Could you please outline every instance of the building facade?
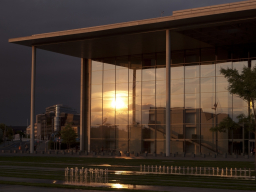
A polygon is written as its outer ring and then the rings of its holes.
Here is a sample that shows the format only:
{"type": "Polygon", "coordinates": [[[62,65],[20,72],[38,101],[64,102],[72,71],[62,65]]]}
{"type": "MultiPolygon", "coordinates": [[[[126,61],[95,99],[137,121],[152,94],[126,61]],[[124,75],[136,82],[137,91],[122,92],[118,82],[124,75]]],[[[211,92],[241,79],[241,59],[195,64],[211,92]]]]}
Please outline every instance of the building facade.
{"type": "MultiPolygon", "coordinates": [[[[171,104],[170,112],[171,126],[170,134],[171,142],[171,153],[208,153],[212,152],[225,153],[239,153],[248,152],[252,146],[253,135],[242,127],[234,132],[218,133],[211,132],[209,129],[215,126],[228,116],[237,121],[236,117],[240,114],[248,115],[248,103],[247,103],[235,95],[232,95],[227,91],[228,83],[224,76],[220,73],[220,68],[230,68],[237,69],[240,73],[244,67],[256,67],[256,59],[248,55],[255,55],[255,48],[249,49],[250,45],[245,45],[241,50],[248,54],[242,55],[234,53],[234,46],[205,48],[203,49],[181,50],[176,52],[172,52],[171,70],[171,92],[170,96],[171,104]]],[[[150,54],[133,55],[118,57],[98,59],[92,61],[91,120],[91,146],[93,150],[99,150],[102,148],[106,150],[132,151],[139,152],[160,153],[165,151],[165,140],[166,128],[165,121],[166,80],[165,53],[154,53],[150,54]]]]}
{"type": "MultiPolygon", "coordinates": [[[[237,69],[240,73],[244,67],[256,67],[256,0],[249,0],[240,2],[178,11],[174,11],[172,16],[93,27],[35,35],[10,39],[9,42],[32,47],[31,104],[31,125],[34,125],[34,99],[36,55],[36,49],[42,49],[81,58],[80,130],[80,149],[90,151],[121,151],[157,153],[165,152],[168,157],[172,153],[239,153],[248,153],[255,143],[255,135],[242,127],[238,130],[221,133],[210,132],[210,128],[219,124],[224,118],[229,117],[236,121],[239,114],[247,114],[251,110],[249,104],[234,95],[230,95],[227,89],[229,83],[220,72],[220,68],[228,68],[237,69]]],[[[59,122],[56,116],[55,125],[59,122]]],[[[55,108],[57,115],[59,109],[55,108]]]]}
{"type": "MultiPolygon", "coordinates": [[[[34,126],[34,135],[36,139],[48,140],[54,133],[60,132],[63,127],[64,127],[69,123],[71,123],[74,129],[79,136],[80,116],[75,110],[70,107],[61,104],[57,104],[46,108],[46,110],[44,114],[40,114],[36,115],[36,122],[34,126]]],[[[26,132],[30,135],[31,127],[29,125],[26,132]]]]}

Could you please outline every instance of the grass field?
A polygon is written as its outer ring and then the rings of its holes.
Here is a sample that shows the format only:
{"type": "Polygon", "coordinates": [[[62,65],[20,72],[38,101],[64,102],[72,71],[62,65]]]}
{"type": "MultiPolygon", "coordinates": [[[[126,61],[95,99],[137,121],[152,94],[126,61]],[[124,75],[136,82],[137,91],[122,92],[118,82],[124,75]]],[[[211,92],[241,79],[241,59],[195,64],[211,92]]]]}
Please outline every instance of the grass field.
{"type": "MultiPolygon", "coordinates": [[[[207,161],[169,160],[147,159],[131,159],[109,158],[58,157],[49,157],[23,156],[0,156],[0,168],[1,166],[0,176],[5,177],[9,177],[28,178],[27,182],[13,182],[1,181],[2,184],[17,184],[50,187],[78,188],[81,189],[100,189],[89,187],[71,186],[56,184],[38,184],[29,182],[29,178],[38,179],[47,179],[65,181],[64,168],[69,167],[75,167],[82,168],[80,167],[100,168],[112,170],[133,171],[139,171],[141,165],[155,165],[195,167],[206,167],[233,168],[254,169],[254,162],[230,161],[207,161]]],[[[170,186],[195,187],[211,188],[232,189],[250,190],[255,191],[256,189],[256,184],[255,180],[242,180],[218,177],[199,176],[181,175],[163,175],[159,174],[135,175],[125,175],[109,174],[108,178],[109,182],[124,184],[143,185],[170,186]]],[[[109,190],[108,188],[103,190],[109,190]]]]}

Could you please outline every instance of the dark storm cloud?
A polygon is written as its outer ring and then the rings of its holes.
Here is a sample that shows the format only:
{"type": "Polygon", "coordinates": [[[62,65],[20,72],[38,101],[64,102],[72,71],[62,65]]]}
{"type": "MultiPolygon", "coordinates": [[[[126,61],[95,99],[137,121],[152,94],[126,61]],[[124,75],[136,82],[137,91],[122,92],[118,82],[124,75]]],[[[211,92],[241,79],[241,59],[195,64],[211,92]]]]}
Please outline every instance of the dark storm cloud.
{"type": "MultiPolygon", "coordinates": [[[[6,123],[9,125],[26,125],[27,118],[29,118],[30,102],[30,82],[31,48],[8,43],[8,39],[16,37],[27,36],[34,34],[87,27],[122,22],[159,17],[164,10],[164,16],[171,15],[173,10],[177,10],[226,3],[236,2],[240,0],[1,0],[0,3],[0,107],[0,123],[6,123]]],[[[38,50],[37,55],[36,102],[36,114],[43,113],[46,107],[54,104],[61,103],[71,106],[79,111],[80,77],[80,59],[40,50],[38,50]]]]}

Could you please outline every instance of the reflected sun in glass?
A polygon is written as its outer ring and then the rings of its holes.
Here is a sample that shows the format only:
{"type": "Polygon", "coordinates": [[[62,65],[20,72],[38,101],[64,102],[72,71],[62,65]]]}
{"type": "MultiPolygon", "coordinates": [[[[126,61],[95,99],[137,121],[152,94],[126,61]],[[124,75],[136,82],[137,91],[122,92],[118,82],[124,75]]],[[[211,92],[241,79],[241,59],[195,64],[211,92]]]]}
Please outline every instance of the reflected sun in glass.
{"type": "Polygon", "coordinates": [[[115,98],[113,98],[111,103],[111,107],[117,109],[118,110],[122,109],[127,108],[127,104],[122,97],[118,96],[117,95],[115,100],[115,98]]]}

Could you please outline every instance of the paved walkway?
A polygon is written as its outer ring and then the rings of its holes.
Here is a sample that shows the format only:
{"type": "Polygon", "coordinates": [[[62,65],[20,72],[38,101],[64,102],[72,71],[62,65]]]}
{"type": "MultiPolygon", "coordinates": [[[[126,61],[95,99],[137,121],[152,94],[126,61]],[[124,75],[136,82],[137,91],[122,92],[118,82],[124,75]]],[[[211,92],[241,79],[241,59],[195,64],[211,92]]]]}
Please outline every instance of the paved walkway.
{"type": "MultiPolygon", "coordinates": [[[[21,192],[46,192],[44,191],[51,192],[75,192],[79,191],[96,192],[101,192],[98,190],[86,190],[70,189],[54,188],[36,187],[31,186],[13,185],[4,185],[0,184],[0,191],[3,192],[12,192],[16,191],[21,192]]],[[[197,188],[179,187],[164,187],[164,191],[177,192],[219,192],[248,192],[250,191],[242,190],[231,190],[221,189],[197,188]]],[[[157,190],[155,191],[159,191],[161,190],[157,190]]],[[[150,189],[153,190],[155,189],[150,189]]]]}

